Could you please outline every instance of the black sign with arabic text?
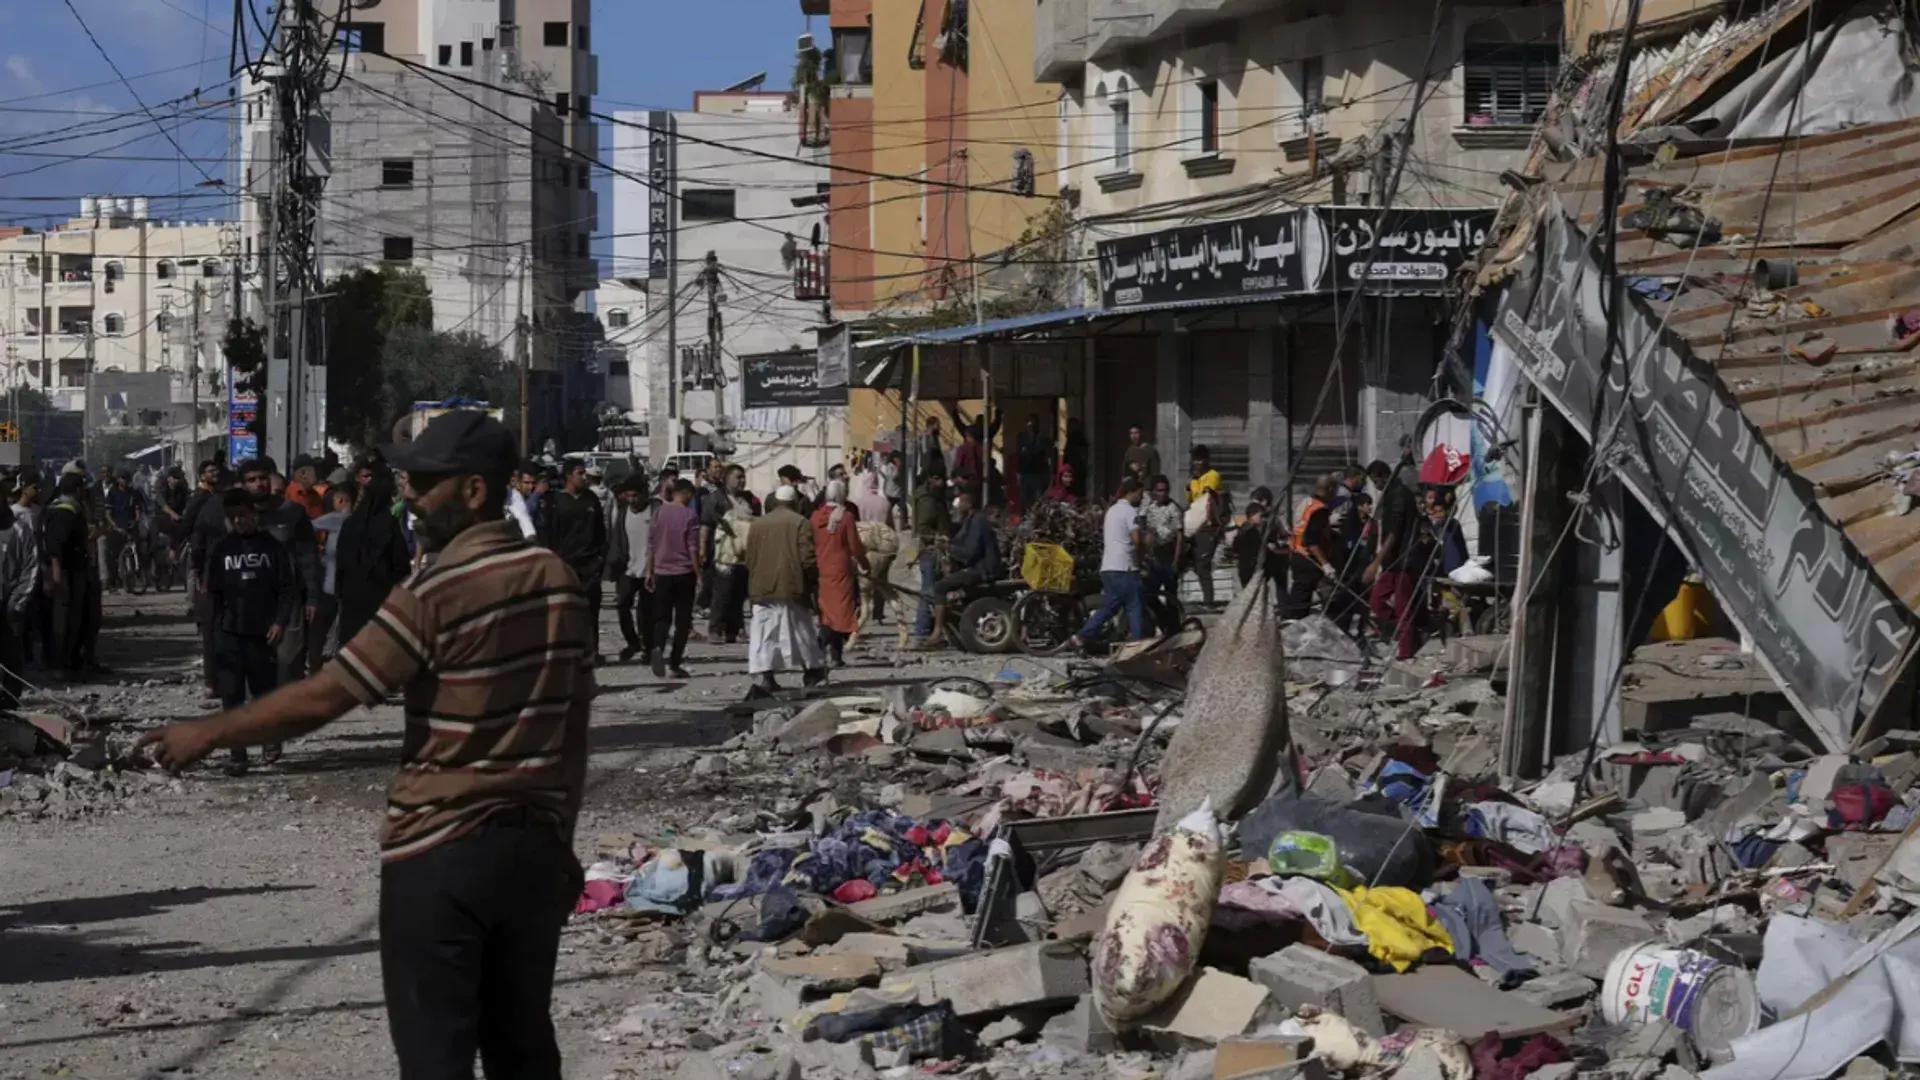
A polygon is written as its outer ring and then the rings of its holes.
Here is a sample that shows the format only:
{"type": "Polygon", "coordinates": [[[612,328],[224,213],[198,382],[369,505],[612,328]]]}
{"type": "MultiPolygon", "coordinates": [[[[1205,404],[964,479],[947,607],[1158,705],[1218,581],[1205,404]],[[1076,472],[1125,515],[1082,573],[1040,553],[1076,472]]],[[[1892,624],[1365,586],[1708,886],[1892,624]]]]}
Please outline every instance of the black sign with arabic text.
{"type": "Polygon", "coordinates": [[[748,409],[846,405],[849,400],[847,386],[821,387],[818,380],[817,357],[816,352],[795,350],[788,352],[742,356],[743,386],[743,407],[748,409]]]}
{"type": "Polygon", "coordinates": [[[1495,212],[1484,209],[1410,209],[1390,211],[1382,221],[1379,210],[1363,207],[1317,207],[1230,221],[1183,227],[1102,241],[1097,246],[1102,306],[1111,310],[1176,302],[1343,292],[1357,285],[1364,269],[1372,292],[1433,291],[1444,288],[1484,241],[1495,212]]]}

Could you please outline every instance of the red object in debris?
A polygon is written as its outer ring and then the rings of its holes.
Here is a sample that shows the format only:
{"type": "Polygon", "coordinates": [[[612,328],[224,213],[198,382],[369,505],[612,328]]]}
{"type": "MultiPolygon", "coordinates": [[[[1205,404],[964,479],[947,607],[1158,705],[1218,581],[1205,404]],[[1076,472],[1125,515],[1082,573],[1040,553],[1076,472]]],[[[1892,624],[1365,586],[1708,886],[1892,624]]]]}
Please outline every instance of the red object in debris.
{"type": "Polygon", "coordinates": [[[878,894],[878,888],[871,882],[862,878],[854,878],[843,883],[830,894],[835,901],[844,904],[849,904],[872,898],[878,894]]]}
{"type": "Polygon", "coordinates": [[[1423,484],[1444,485],[1454,485],[1466,479],[1470,470],[1470,453],[1441,443],[1429,452],[1419,471],[1419,482],[1423,484]]]}

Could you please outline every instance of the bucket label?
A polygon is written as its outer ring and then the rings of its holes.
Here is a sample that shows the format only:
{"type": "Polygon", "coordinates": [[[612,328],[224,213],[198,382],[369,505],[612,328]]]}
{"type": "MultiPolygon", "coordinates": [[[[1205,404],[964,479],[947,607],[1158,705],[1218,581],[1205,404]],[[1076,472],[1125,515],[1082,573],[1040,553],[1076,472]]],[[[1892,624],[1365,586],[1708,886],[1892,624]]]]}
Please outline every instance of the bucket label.
{"type": "Polygon", "coordinates": [[[1676,961],[1672,952],[1667,952],[1647,961],[1635,960],[1624,986],[1625,1012],[1631,1017],[1648,1019],[1662,1017],[1683,1030],[1692,1031],[1695,1006],[1706,984],[1720,965],[1717,960],[1695,953],[1676,961]]]}

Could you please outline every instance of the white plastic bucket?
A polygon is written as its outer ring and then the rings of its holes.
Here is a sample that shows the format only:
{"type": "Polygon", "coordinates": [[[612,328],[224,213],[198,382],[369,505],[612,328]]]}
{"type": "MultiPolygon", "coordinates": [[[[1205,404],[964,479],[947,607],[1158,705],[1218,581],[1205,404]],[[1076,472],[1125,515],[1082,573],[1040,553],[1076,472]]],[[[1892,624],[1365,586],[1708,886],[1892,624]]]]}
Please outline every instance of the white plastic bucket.
{"type": "Polygon", "coordinates": [[[1641,1022],[1664,1019],[1688,1033],[1699,1050],[1719,1060],[1730,1056],[1732,1040],[1756,1029],[1762,1016],[1757,991],[1750,973],[1701,951],[1673,947],[1655,939],[1622,951],[1610,963],[1603,986],[1601,1001],[1603,1014],[1608,1023],[1641,1022]]]}

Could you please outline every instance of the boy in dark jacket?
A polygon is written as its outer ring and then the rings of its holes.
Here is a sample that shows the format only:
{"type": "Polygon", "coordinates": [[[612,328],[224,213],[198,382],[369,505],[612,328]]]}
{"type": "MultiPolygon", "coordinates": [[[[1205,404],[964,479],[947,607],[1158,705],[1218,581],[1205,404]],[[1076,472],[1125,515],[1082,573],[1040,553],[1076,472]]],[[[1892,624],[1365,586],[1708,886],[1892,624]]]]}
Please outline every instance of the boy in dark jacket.
{"type": "MultiPolygon", "coordinates": [[[[224,493],[223,504],[230,531],[212,546],[206,563],[209,609],[215,624],[215,684],[225,710],[271,693],[278,685],[276,648],[294,617],[296,597],[291,556],[281,542],[259,528],[257,500],[244,490],[236,489],[224,493]]],[[[236,747],[226,771],[232,776],[244,775],[247,769],[247,751],[236,747]]],[[[277,757],[278,747],[269,747],[268,758],[277,757]]]]}

